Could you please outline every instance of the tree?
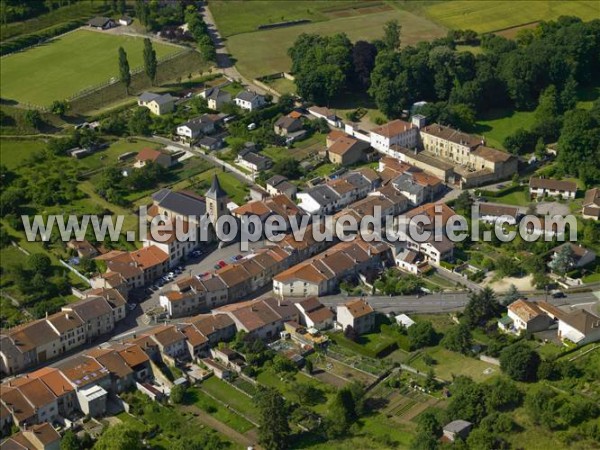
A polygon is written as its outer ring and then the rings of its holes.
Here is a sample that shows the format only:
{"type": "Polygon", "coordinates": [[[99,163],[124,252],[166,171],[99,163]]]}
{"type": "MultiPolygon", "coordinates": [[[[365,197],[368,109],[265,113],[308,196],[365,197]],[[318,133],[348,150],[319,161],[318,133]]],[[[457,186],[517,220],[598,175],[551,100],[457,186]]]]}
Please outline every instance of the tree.
{"type": "Polygon", "coordinates": [[[442,433],[442,425],[439,420],[437,416],[432,410],[427,410],[417,417],[417,433],[424,433],[437,438],[441,437],[442,433]]]}
{"type": "Polygon", "coordinates": [[[370,84],[370,79],[371,73],[375,66],[375,61],[377,54],[377,48],[373,44],[362,40],[355,43],[352,49],[352,62],[353,72],[351,78],[353,85],[358,89],[365,90],[369,88],[370,84]]]}
{"type": "Polygon", "coordinates": [[[502,300],[502,304],[504,305],[508,305],[514,302],[522,297],[522,295],[514,284],[511,284],[507,292],[503,295],[502,300]]]}
{"type": "Polygon", "coordinates": [[[148,77],[153,85],[155,81],[157,69],[157,62],[156,53],[154,49],[151,40],[148,38],[144,38],[144,48],[143,52],[144,66],[145,72],[148,77]]]}
{"type": "Polygon", "coordinates": [[[118,11],[121,15],[125,15],[127,10],[126,0],[119,0],[118,3],[118,11]]]}
{"type": "Polygon", "coordinates": [[[384,36],[382,40],[386,50],[392,51],[396,51],[400,49],[401,40],[400,36],[401,32],[401,27],[397,20],[392,20],[385,23],[384,28],[384,36]]]}
{"type": "Polygon", "coordinates": [[[471,350],[472,342],[472,336],[469,327],[465,324],[460,324],[449,329],[442,340],[440,344],[449,350],[466,354],[471,350]]]}
{"type": "Polygon", "coordinates": [[[281,450],[287,448],[287,443],[290,432],[287,410],[283,397],[274,388],[261,388],[256,397],[259,416],[259,443],[267,450],[281,450]]]}
{"type": "Polygon", "coordinates": [[[527,153],[533,151],[535,147],[537,138],[536,135],[529,131],[522,128],[518,128],[514,133],[510,135],[505,138],[503,143],[505,148],[510,152],[514,154],[518,154],[527,153]]]}
{"type": "Polygon", "coordinates": [[[33,127],[33,128],[38,129],[42,126],[43,122],[40,112],[36,110],[27,110],[24,117],[27,124],[28,124],[33,127]]]}
{"type": "Polygon", "coordinates": [[[592,111],[577,109],[565,112],[563,125],[558,143],[558,154],[557,159],[558,167],[563,173],[577,176],[590,185],[600,182],[600,168],[597,163],[600,158],[600,112],[595,112],[596,110],[600,111],[600,101],[596,100],[592,111]]]}
{"type": "Polygon", "coordinates": [[[344,330],[344,336],[348,339],[354,342],[357,342],[359,338],[359,334],[357,333],[352,325],[347,325],[345,329],[344,330]]]}
{"type": "Polygon", "coordinates": [[[172,403],[176,404],[180,404],[183,402],[186,392],[186,388],[182,385],[175,385],[171,390],[170,395],[170,399],[172,403]]]}
{"type": "Polygon", "coordinates": [[[460,419],[469,421],[476,424],[480,422],[487,414],[485,399],[485,394],[486,390],[483,386],[476,383],[470,378],[465,376],[457,376],[449,388],[452,395],[447,410],[449,420],[456,420],[460,419]]]}
{"type": "Polygon", "coordinates": [[[302,174],[301,167],[300,169],[298,162],[294,158],[288,157],[284,157],[276,162],[273,166],[272,171],[277,174],[284,176],[290,179],[295,179],[299,178],[302,174]]]}
{"type": "Polygon", "coordinates": [[[469,301],[463,313],[467,325],[472,328],[482,325],[490,319],[499,315],[501,307],[497,300],[495,293],[491,288],[487,287],[482,290],[482,291],[469,294],[469,301]]]}
{"type": "Polygon", "coordinates": [[[94,445],[94,450],[141,450],[143,446],[140,432],[124,424],[120,424],[118,425],[109,427],[104,431],[94,445]]]}
{"type": "Polygon", "coordinates": [[[52,266],[50,258],[46,255],[41,253],[34,253],[29,255],[27,259],[27,268],[35,274],[39,274],[43,276],[49,276],[52,272],[52,266]]]}
{"type": "Polygon", "coordinates": [[[152,123],[152,119],[150,113],[148,109],[140,107],[136,109],[130,119],[128,124],[129,130],[131,135],[137,135],[148,136],[151,132],[150,127],[152,123]]]}
{"type": "Polygon", "coordinates": [[[486,404],[488,411],[506,411],[511,410],[519,406],[522,401],[523,395],[514,382],[498,377],[491,383],[490,383],[486,392],[486,404]]]}
{"type": "Polygon", "coordinates": [[[457,198],[456,198],[454,206],[456,211],[464,215],[469,213],[473,204],[473,200],[468,190],[463,190],[457,198]]]}
{"type": "Polygon", "coordinates": [[[71,430],[67,430],[63,435],[60,444],[60,450],[81,450],[81,445],[75,433],[71,430]]]}
{"type": "Polygon", "coordinates": [[[508,347],[501,352],[500,357],[500,364],[501,370],[514,380],[519,381],[535,381],[537,376],[537,372],[540,361],[539,354],[533,350],[525,343],[519,342],[508,347]]]}
{"type": "Polygon", "coordinates": [[[69,109],[69,105],[66,101],[62,101],[57,100],[53,101],[50,107],[50,111],[54,114],[59,116],[63,116],[68,110],[69,109]]]}
{"type": "Polygon", "coordinates": [[[327,432],[330,437],[337,437],[343,435],[349,428],[353,421],[357,419],[355,402],[351,390],[345,387],[337,392],[329,408],[329,412],[327,418],[327,432]]]}
{"type": "Polygon", "coordinates": [[[313,370],[313,365],[312,361],[313,360],[307,359],[305,363],[305,369],[308,374],[312,374],[313,370]]]}
{"type": "Polygon", "coordinates": [[[131,76],[130,69],[126,53],[123,47],[119,47],[118,52],[119,57],[119,61],[120,81],[125,85],[126,89],[126,94],[129,95],[129,89],[131,82],[131,76]]]}
{"type": "Polygon", "coordinates": [[[552,270],[560,275],[564,275],[573,267],[574,263],[574,257],[573,250],[570,244],[567,243],[561,246],[551,260],[548,265],[552,270]]]}
{"type": "Polygon", "coordinates": [[[408,328],[407,334],[410,342],[411,349],[418,349],[423,347],[435,345],[437,341],[437,334],[431,322],[427,321],[422,321],[416,323],[408,328]]]}

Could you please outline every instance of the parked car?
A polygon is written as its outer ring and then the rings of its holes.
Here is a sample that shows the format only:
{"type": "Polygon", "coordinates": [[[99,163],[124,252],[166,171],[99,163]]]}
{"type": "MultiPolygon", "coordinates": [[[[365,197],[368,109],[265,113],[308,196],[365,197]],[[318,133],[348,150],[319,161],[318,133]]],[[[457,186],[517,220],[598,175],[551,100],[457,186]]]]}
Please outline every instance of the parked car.
{"type": "Polygon", "coordinates": [[[218,262],[219,267],[221,268],[226,266],[228,264],[224,261],[222,260],[218,262]]]}
{"type": "Polygon", "coordinates": [[[561,291],[556,291],[552,293],[552,297],[556,299],[560,298],[564,298],[567,296],[561,291]]]}
{"type": "Polygon", "coordinates": [[[127,306],[129,310],[134,310],[137,306],[138,305],[134,304],[128,303],[127,306]]]}
{"type": "Polygon", "coordinates": [[[221,268],[222,267],[218,264],[216,264],[215,266],[214,264],[214,269],[217,270],[221,268]]]}

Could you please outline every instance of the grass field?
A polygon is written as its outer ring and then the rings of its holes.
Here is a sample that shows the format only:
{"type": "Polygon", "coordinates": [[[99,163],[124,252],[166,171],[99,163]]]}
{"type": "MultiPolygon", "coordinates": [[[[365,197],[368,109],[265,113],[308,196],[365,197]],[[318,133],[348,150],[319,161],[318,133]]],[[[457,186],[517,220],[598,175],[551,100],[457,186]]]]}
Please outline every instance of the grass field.
{"type": "Polygon", "coordinates": [[[0,162],[9,169],[14,169],[23,164],[25,160],[31,156],[44,150],[47,144],[42,140],[36,139],[27,140],[23,139],[0,139],[0,162]]]}
{"type": "Polygon", "coordinates": [[[482,136],[486,139],[488,145],[495,148],[504,149],[503,142],[505,138],[519,128],[523,128],[529,130],[533,124],[534,120],[534,113],[529,111],[516,111],[505,109],[493,110],[483,113],[473,129],[469,131],[482,136]]]}
{"type": "MultiPolygon", "coordinates": [[[[437,363],[432,366],[436,376],[447,381],[451,381],[454,375],[465,375],[470,377],[479,382],[483,381],[500,372],[500,368],[477,359],[468,357],[458,353],[450,351],[438,346],[429,349],[425,349],[423,353],[429,354],[437,363]],[[489,369],[493,371],[489,374],[485,374],[484,370],[489,369]]],[[[429,368],[424,362],[420,355],[414,359],[407,363],[420,371],[426,372],[429,368]]]]}
{"type": "Polygon", "coordinates": [[[578,16],[585,20],[590,20],[600,18],[600,8],[596,1],[513,1],[508,0],[504,1],[445,1],[424,8],[425,15],[442,26],[455,29],[472,29],[478,32],[487,32],[500,30],[542,20],[553,20],[562,15],[578,16]]]}
{"type": "MultiPolygon", "coordinates": [[[[256,31],[258,26],[287,21],[306,19],[314,22],[327,20],[327,14],[322,11],[332,7],[333,2],[320,0],[314,1],[303,1],[285,2],[285,7],[282,6],[283,1],[228,1],[210,1],[210,9],[219,27],[220,32],[223,37],[227,37],[238,34],[256,31]]],[[[336,7],[350,6],[357,2],[344,0],[335,2],[336,7]]]]}
{"type": "Polygon", "coordinates": [[[495,203],[499,203],[512,205],[517,206],[527,206],[532,202],[525,190],[517,191],[501,196],[497,197],[488,197],[488,200],[495,203]]]}
{"type": "MultiPolygon", "coordinates": [[[[143,42],[141,38],[112,35],[83,30],[79,30],[23,52],[4,56],[0,68],[0,75],[2,79],[2,99],[46,106],[55,100],[62,100],[86,88],[105,82],[118,75],[118,49],[121,45],[127,53],[130,66],[132,70],[143,65],[143,42]]],[[[154,43],[154,47],[158,58],[179,51],[179,47],[154,43]]]]}
{"type": "MultiPolygon", "coordinates": [[[[287,50],[301,33],[316,33],[324,35],[330,35],[343,32],[347,34],[351,40],[355,41],[360,39],[371,40],[381,37],[383,33],[382,27],[387,21],[396,19],[402,26],[402,42],[406,45],[446,35],[446,30],[425,18],[406,11],[394,10],[384,12],[338,18],[330,20],[291,27],[233,35],[227,39],[226,44],[230,52],[237,61],[236,65],[242,74],[252,78],[290,69],[290,61],[287,55],[287,50]]],[[[220,29],[222,23],[216,16],[220,29]]]]}

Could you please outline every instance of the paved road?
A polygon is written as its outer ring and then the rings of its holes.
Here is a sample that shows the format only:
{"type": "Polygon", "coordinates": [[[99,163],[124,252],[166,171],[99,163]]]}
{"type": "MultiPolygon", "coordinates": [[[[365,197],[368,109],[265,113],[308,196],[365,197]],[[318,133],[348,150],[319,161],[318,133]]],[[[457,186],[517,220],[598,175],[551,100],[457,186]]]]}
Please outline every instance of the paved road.
{"type": "MultiPolygon", "coordinates": [[[[384,297],[376,296],[364,298],[372,307],[378,311],[386,313],[393,312],[397,313],[406,312],[434,313],[439,312],[449,312],[462,310],[468,301],[469,293],[440,293],[436,294],[426,295],[419,298],[415,296],[406,296],[384,297]]],[[[596,303],[600,301],[600,291],[594,292],[569,294],[566,298],[560,299],[556,299],[548,298],[548,302],[557,306],[576,305],[596,303]]],[[[331,307],[347,301],[349,297],[344,295],[332,295],[318,298],[320,301],[327,306],[331,307]]],[[[543,294],[539,296],[531,296],[530,299],[544,299],[543,294]]]]}
{"type": "MultiPolygon", "coordinates": [[[[244,77],[237,69],[232,61],[224,42],[226,41],[221,36],[217,28],[216,23],[208,6],[204,6],[201,11],[202,17],[208,28],[209,34],[215,45],[216,51],[216,59],[218,70],[230,78],[237,80],[246,85],[250,86],[255,91],[260,94],[267,94],[265,90],[259,86],[255,85],[252,81],[244,77]]],[[[275,92],[271,91],[267,92],[274,97],[274,100],[277,100],[279,96],[275,92]]]]}

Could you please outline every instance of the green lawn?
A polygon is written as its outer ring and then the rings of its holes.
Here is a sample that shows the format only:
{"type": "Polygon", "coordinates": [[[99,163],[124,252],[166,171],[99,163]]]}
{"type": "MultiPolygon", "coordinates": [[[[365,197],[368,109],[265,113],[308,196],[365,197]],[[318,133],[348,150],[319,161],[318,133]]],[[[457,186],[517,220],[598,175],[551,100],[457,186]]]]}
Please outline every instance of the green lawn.
{"type": "Polygon", "coordinates": [[[420,371],[425,372],[430,368],[424,362],[421,355],[424,353],[428,354],[437,362],[432,367],[437,377],[449,381],[456,375],[465,375],[471,377],[476,381],[480,382],[500,373],[500,368],[491,364],[486,363],[477,359],[465,356],[459,353],[453,352],[438,346],[424,349],[420,356],[411,359],[408,364],[420,371]],[[485,374],[483,371],[489,368],[493,369],[490,374],[485,374]]]}
{"type": "Polygon", "coordinates": [[[517,206],[528,206],[531,202],[529,195],[525,190],[520,190],[502,196],[496,197],[488,197],[488,200],[495,203],[499,203],[512,205],[517,206]]]}
{"type": "Polygon", "coordinates": [[[425,13],[427,17],[446,27],[456,29],[472,29],[478,32],[487,32],[504,29],[542,20],[551,20],[556,19],[562,15],[577,16],[585,20],[591,20],[600,17],[600,9],[596,1],[570,1],[566,2],[552,1],[506,1],[450,1],[438,2],[425,8],[425,13]]]}
{"type": "Polygon", "coordinates": [[[203,195],[210,186],[214,174],[216,174],[222,187],[227,193],[230,200],[240,205],[244,203],[249,190],[247,185],[228,172],[224,172],[220,169],[215,168],[204,172],[196,176],[193,180],[195,189],[199,191],[203,195]]]}
{"type": "MultiPolygon", "coordinates": [[[[113,35],[84,30],[79,30],[48,42],[43,45],[3,57],[0,72],[2,80],[2,99],[11,100],[39,105],[48,105],[55,100],[62,100],[82,90],[108,81],[113,77],[118,77],[118,64],[117,51],[121,45],[127,53],[131,70],[143,66],[143,40],[137,37],[113,35]]],[[[158,58],[179,51],[179,47],[154,42],[154,46],[158,58]]]]}
{"type": "Polygon", "coordinates": [[[35,154],[41,152],[45,149],[46,144],[43,140],[37,139],[0,139],[0,162],[5,165],[8,169],[14,169],[23,164],[26,159],[35,154]]]}
{"type": "Polygon", "coordinates": [[[337,332],[328,334],[335,343],[359,354],[370,357],[376,357],[381,352],[388,348],[397,342],[394,337],[380,333],[373,333],[361,335],[357,343],[348,339],[341,332],[337,332]]]}
{"type": "Polygon", "coordinates": [[[210,414],[220,421],[241,433],[244,433],[255,427],[254,425],[242,417],[230,410],[226,408],[205,394],[199,389],[195,387],[188,389],[188,394],[194,401],[194,405],[210,414]]]}
{"type": "MultiPolygon", "coordinates": [[[[341,17],[330,20],[283,28],[234,35],[228,38],[226,42],[227,47],[237,62],[236,66],[240,72],[250,78],[254,78],[265,75],[289,70],[291,62],[287,54],[288,49],[299,35],[303,33],[314,33],[328,35],[345,32],[351,40],[372,40],[382,37],[383,33],[382,27],[387,21],[396,19],[402,27],[402,42],[406,45],[413,44],[420,41],[446,36],[446,31],[442,28],[423,17],[418,16],[406,11],[392,10],[383,12],[347,17],[341,17]]],[[[247,5],[254,9],[256,2],[243,3],[237,5],[247,5]]],[[[269,4],[269,8],[279,2],[261,2],[261,4],[269,4]]],[[[293,5],[298,2],[287,2],[286,11],[293,5]]],[[[217,18],[220,30],[223,21],[217,18]]],[[[260,8],[256,8],[257,14],[262,13],[260,8]]],[[[214,2],[210,4],[213,10],[214,2]]]]}
{"type": "Polygon", "coordinates": [[[257,409],[255,403],[252,398],[241,393],[226,382],[219,379],[213,376],[202,382],[201,388],[219,400],[224,403],[253,420],[257,420],[257,409]]]}
{"type": "Polygon", "coordinates": [[[493,110],[483,114],[471,131],[484,137],[488,146],[500,149],[504,149],[503,142],[506,137],[512,134],[519,128],[530,129],[534,121],[534,112],[516,111],[504,109],[493,110]]]}

